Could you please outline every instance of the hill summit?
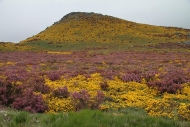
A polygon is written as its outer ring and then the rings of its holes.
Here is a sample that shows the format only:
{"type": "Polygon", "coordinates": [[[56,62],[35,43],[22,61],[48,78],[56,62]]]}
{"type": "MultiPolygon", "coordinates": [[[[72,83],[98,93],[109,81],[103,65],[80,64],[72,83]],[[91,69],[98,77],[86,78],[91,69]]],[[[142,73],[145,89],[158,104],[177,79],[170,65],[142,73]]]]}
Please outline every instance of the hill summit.
{"type": "Polygon", "coordinates": [[[90,42],[113,43],[144,43],[144,44],[152,42],[152,43],[161,42],[181,42],[186,41],[190,39],[190,29],[185,29],[172,27],[152,26],[154,25],[141,24],[110,16],[91,12],[92,13],[80,12],[73,12],[66,15],[58,21],[54,23],[54,24],[38,34],[32,37],[30,37],[21,42],[32,42],[47,41],[53,43],[76,42],[90,42]]]}

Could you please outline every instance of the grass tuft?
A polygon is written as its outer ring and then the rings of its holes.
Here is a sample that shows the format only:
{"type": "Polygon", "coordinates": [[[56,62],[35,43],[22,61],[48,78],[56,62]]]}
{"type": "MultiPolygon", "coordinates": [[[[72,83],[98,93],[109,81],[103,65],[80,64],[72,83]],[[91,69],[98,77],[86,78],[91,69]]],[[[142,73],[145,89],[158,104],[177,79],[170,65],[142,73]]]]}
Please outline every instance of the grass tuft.
{"type": "Polygon", "coordinates": [[[175,120],[167,118],[159,117],[152,117],[147,115],[143,109],[135,108],[128,108],[117,111],[102,112],[98,110],[90,110],[88,109],[82,110],[78,112],[60,113],[54,114],[31,114],[27,112],[10,110],[5,112],[1,112],[0,115],[0,127],[29,127],[27,126],[34,127],[58,127],[62,126],[67,127],[116,127],[167,127],[188,127],[190,126],[190,122],[180,121],[175,120]],[[6,116],[5,118],[5,114],[7,114],[6,116]]]}

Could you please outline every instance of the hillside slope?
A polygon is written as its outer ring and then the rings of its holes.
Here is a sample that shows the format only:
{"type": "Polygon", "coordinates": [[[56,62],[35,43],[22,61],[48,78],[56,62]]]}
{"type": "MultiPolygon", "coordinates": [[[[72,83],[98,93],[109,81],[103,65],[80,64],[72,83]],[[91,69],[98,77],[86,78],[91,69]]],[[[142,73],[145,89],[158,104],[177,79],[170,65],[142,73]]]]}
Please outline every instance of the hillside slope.
{"type": "Polygon", "coordinates": [[[32,42],[47,41],[51,43],[74,42],[93,42],[114,43],[121,43],[144,44],[169,42],[182,42],[190,40],[190,30],[186,29],[171,27],[152,26],[152,25],[141,24],[117,18],[110,16],[94,13],[73,12],[64,16],[60,21],[56,22],[51,26],[45,29],[45,30],[34,36],[22,41],[23,42],[32,42]]]}

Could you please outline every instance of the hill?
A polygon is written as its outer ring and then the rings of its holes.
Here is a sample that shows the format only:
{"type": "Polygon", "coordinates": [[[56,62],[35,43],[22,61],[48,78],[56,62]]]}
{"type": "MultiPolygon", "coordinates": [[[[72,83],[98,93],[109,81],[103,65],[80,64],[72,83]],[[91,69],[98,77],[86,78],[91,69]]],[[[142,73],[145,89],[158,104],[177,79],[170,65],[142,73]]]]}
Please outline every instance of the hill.
{"type": "Polygon", "coordinates": [[[21,43],[31,42],[35,42],[44,41],[51,43],[75,42],[90,42],[113,43],[122,43],[135,44],[139,45],[140,44],[144,45],[156,43],[171,42],[184,42],[190,39],[190,30],[186,29],[171,27],[154,26],[145,24],[141,24],[125,20],[110,16],[94,13],[77,12],[73,12],[66,15],[60,20],[36,35],[28,38],[21,43]]]}
{"type": "Polygon", "coordinates": [[[0,112],[0,126],[28,126],[29,123],[32,126],[68,126],[75,126],[79,126],[85,123],[86,126],[135,126],[178,126],[185,127],[190,126],[190,43],[190,30],[181,28],[154,26],[144,24],[140,24],[109,16],[99,14],[75,12],[64,16],[62,19],[38,34],[25,40],[20,43],[8,43],[0,42],[0,110],[5,108],[5,111],[0,112]],[[22,110],[34,113],[34,116],[25,112],[7,111],[9,107],[12,109],[22,110]],[[94,111],[84,110],[81,114],[77,111],[88,108],[94,111]],[[85,121],[95,121],[91,122],[87,125],[85,121]],[[95,111],[96,108],[103,112],[95,111]],[[71,125],[70,121],[76,121],[71,125]],[[86,117],[82,114],[88,114],[86,117]]]}

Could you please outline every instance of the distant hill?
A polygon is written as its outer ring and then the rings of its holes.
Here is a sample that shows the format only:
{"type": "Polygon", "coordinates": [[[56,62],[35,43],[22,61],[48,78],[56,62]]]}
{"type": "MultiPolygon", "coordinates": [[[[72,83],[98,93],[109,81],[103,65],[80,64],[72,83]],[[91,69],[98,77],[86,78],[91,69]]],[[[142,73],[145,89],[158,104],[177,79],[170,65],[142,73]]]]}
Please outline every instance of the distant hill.
{"type": "Polygon", "coordinates": [[[184,42],[190,39],[190,29],[185,29],[173,27],[166,27],[149,25],[145,24],[141,24],[125,20],[110,16],[94,13],[77,12],[73,12],[66,15],[60,20],[36,35],[35,35],[24,40],[20,43],[47,41],[50,43],[54,43],[83,42],[90,42],[113,43],[120,43],[143,44],[158,43],[171,42],[184,42]]]}

